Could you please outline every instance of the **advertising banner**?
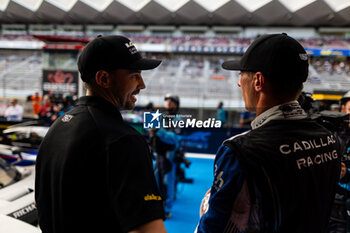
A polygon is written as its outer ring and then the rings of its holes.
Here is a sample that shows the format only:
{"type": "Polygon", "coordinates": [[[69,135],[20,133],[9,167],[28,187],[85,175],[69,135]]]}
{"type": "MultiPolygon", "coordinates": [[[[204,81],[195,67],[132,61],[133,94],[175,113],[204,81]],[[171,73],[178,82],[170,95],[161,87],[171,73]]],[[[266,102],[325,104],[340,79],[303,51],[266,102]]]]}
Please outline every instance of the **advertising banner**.
{"type": "Polygon", "coordinates": [[[313,56],[350,56],[350,50],[344,49],[317,49],[305,48],[306,51],[308,55],[313,56]]]}
{"type": "Polygon", "coordinates": [[[78,72],[76,71],[54,70],[44,70],[43,73],[43,79],[42,84],[43,94],[62,95],[78,95],[78,72]]]}

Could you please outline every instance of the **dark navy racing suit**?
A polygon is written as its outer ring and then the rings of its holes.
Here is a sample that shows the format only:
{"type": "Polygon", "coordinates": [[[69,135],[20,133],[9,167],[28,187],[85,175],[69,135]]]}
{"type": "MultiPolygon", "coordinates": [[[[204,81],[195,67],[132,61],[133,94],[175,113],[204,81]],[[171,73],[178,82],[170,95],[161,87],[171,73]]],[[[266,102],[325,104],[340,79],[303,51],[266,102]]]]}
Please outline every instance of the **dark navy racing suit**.
{"type": "Polygon", "coordinates": [[[259,115],[252,123],[252,130],[227,140],[219,149],[216,156],[214,167],[214,180],[210,193],[205,197],[210,202],[203,201],[201,210],[203,214],[196,230],[198,233],[265,232],[315,233],[326,232],[328,222],[340,171],[339,143],[334,135],[324,127],[309,119],[296,101],[276,106],[259,115]]]}

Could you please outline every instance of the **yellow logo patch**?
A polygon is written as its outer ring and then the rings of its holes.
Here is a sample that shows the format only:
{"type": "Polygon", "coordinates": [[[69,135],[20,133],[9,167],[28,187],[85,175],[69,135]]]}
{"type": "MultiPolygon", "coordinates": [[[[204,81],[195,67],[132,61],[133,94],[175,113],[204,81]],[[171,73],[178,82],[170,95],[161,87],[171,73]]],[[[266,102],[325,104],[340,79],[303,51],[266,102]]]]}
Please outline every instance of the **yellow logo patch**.
{"type": "Polygon", "coordinates": [[[144,196],[144,200],[146,201],[155,200],[161,200],[163,199],[159,196],[157,196],[153,194],[149,195],[144,196]]]}
{"type": "Polygon", "coordinates": [[[130,41],[129,43],[125,43],[125,45],[128,49],[129,48],[133,46],[135,45],[130,41]]]}

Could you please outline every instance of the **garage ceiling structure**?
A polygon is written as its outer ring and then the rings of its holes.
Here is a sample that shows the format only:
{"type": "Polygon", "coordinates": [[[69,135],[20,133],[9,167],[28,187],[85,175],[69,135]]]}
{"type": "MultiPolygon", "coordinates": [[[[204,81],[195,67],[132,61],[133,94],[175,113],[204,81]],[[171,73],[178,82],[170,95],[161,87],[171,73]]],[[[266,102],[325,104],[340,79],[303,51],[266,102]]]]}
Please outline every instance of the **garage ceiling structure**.
{"type": "Polygon", "coordinates": [[[350,26],[350,0],[0,0],[0,24],[12,23],[39,24],[50,24],[54,23],[61,24],[123,24],[128,25],[132,24],[173,25],[216,25],[267,26],[350,26]]]}

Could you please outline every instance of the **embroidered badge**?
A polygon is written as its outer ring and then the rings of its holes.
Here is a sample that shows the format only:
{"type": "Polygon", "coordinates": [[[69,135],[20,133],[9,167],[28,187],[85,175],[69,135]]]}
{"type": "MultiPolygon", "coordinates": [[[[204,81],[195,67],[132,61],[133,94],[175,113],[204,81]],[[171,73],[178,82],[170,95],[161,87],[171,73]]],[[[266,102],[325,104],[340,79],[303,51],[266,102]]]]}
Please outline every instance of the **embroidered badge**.
{"type": "Polygon", "coordinates": [[[73,115],[72,115],[67,114],[63,116],[61,120],[63,122],[69,122],[73,117],[73,115]]]}
{"type": "Polygon", "coordinates": [[[159,196],[157,196],[153,194],[150,195],[148,195],[144,196],[144,200],[146,201],[155,200],[159,200],[159,201],[163,199],[159,196]]]}
{"type": "Polygon", "coordinates": [[[308,60],[308,58],[307,54],[301,54],[303,53],[299,54],[300,59],[306,61],[308,60]]]}

